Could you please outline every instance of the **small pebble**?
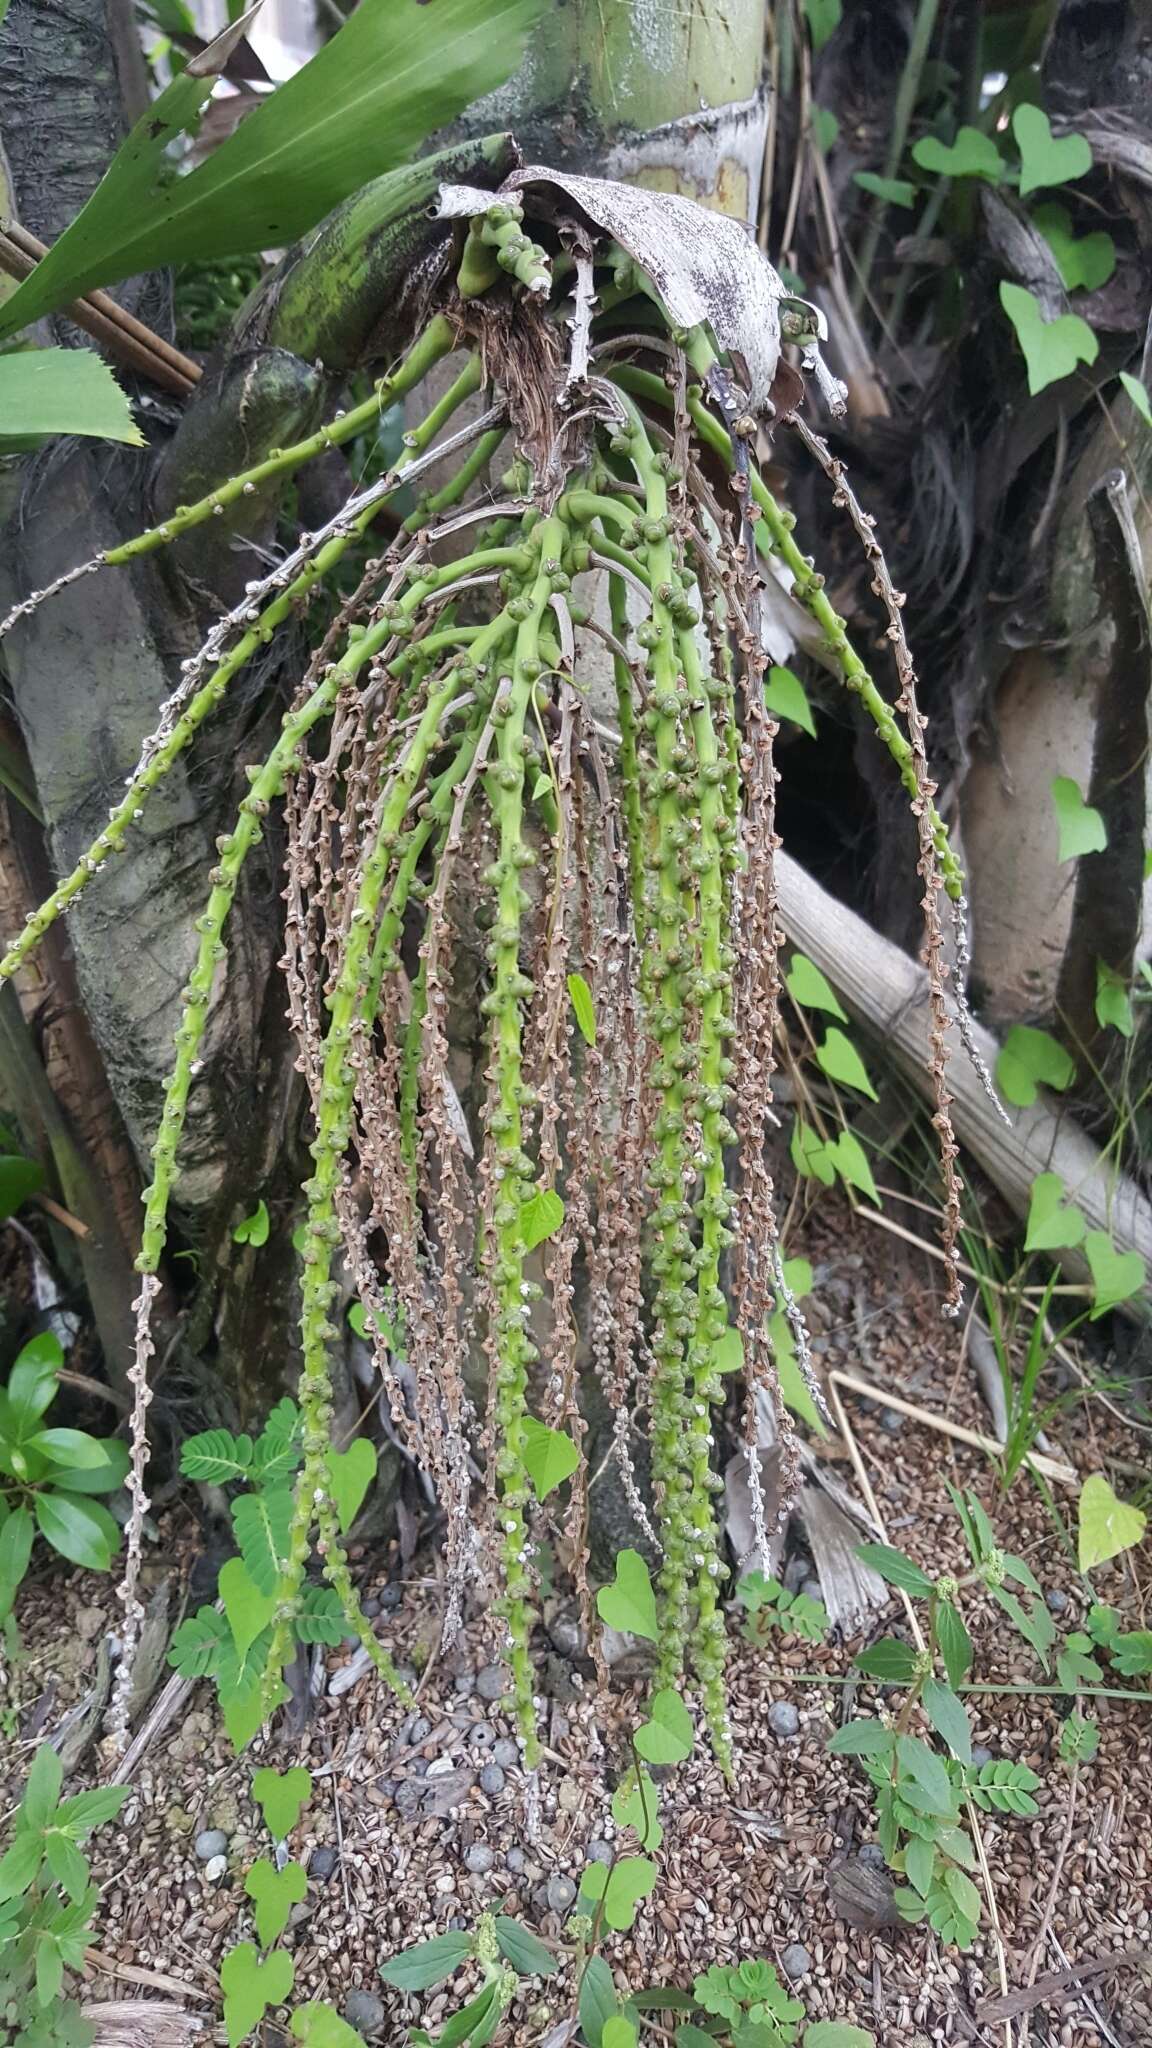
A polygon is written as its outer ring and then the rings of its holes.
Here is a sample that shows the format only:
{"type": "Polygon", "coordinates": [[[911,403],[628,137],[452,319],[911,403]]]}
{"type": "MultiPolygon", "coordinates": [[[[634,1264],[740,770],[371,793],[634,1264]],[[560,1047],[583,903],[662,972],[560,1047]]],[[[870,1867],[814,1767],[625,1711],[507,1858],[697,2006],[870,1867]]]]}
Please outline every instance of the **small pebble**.
{"type": "Polygon", "coordinates": [[[978,1768],[993,1761],[993,1751],[986,1746],[974,1743],[972,1750],[972,1764],[978,1768]]]}
{"type": "Polygon", "coordinates": [[[207,1863],[226,1854],[229,1840],[222,1829],[210,1829],[199,1833],[194,1844],[196,1856],[202,1861],[207,1863]]]}
{"type": "Polygon", "coordinates": [[[481,1669],[475,1680],[475,1689],[479,1696],[486,1701],[493,1701],[503,1698],[507,1688],[506,1674],[501,1666],[491,1665],[481,1669]]]}
{"type": "Polygon", "coordinates": [[[318,1880],[325,1880],[331,1876],[337,1867],[338,1859],[338,1851],[330,1845],[318,1845],[311,1853],[308,1866],[309,1875],[318,1880]]]}
{"type": "Polygon", "coordinates": [[[1062,1614],[1067,1610],[1069,1603],[1068,1596],[1063,1590],[1053,1588],[1046,1595],[1047,1606],[1055,1614],[1062,1614]]]}
{"type": "Polygon", "coordinates": [[[526,1861],[525,1852],[516,1846],[505,1852],[505,1864],[507,1869],[515,1873],[523,1872],[526,1861]]]}
{"type": "Polygon", "coordinates": [[[470,1874],[483,1875],[491,1870],[495,1860],[493,1851],[486,1844],[477,1842],[471,1845],[465,1853],[465,1865],[470,1874]]]}
{"type": "Polygon", "coordinates": [[[880,1426],[886,1433],[894,1435],[900,1433],[904,1428],[906,1419],[904,1415],[894,1410],[885,1408],[880,1419],[880,1426]]]}
{"type": "MultiPolygon", "coordinates": [[[[374,1619],[381,1613],[381,1600],[375,1596],[369,1596],[362,1601],[362,1612],[367,1619],[374,1619]]],[[[362,1995],[354,1992],[350,1996],[354,1998],[362,1995]]]]}
{"type": "Polygon", "coordinates": [[[395,1796],[396,1809],[403,1819],[413,1819],[419,1810],[421,1795],[421,1790],[418,1784],[409,1781],[399,1784],[395,1796]]]}
{"type": "Polygon", "coordinates": [[[491,1746],[494,1738],[492,1729],[486,1722],[477,1722],[470,1727],[467,1738],[470,1747],[477,1750],[485,1750],[491,1746]]]}
{"type": "Polygon", "coordinates": [[[800,1722],[797,1708],[789,1702],[781,1701],[775,1703],[769,1708],[767,1720],[770,1731],[779,1739],[785,1739],[796,1736],[799,1732],[800,1722]]]}
{"type": "Polygon", "coordinates": [[[887,1868],[883,1851],[878,1843],[866,1843],[860,1849],[858,1853],[859,1862],[869,1868],[878,1869],[887,1868]]]}
{"type": "Polygon", "coordinates": [[[349,1993],[344,2004],[343,2015],[346,2022],[364,2035],[375,2034],[382,2026],[386,2016],[384,2002],[372,1992],[357,1988],[349,1993]]]}
{"type": "Polygon", "coordinates": [[[204,1875],[207,1882],[211,1884],[219,1883],[227,1873],[227,1859],[225,1855],[215,1855],[205,1865],[204,1875]]]}
{"type": "Polygon", "coordinates": [[[805,1976],[811,1970],[811,1959],[808,1951],[801,1943],[790,1943],[781,1954],[781,1966],[786,1976],[794,1982],[805,1976]]]}
{"type": "Polygon", "coordinates": [[[588,1843],[586,1854],[589,1861],[610,1864],[614,1854],[614,1846],[601,1838],[594,1838],[588,1843]]]}
{"type": "Polygon", "coordinates": [[[503,1791],[506,1781],[504,1769],[498,1763],[490,1763],[481,1770],[479,1780],[480,1790],[491,1797],[503,1791]]]}
{"type": "Polygon", "coordinates": [[[403,1598],[403,1588],[397,1581],[383,1588],[379,1597],[380,1612],[393,1611],[401,1605],[403,1598]]]}
{"type": "Polygon", "coordinates": [[[410,1746],[418,1746],[427,1740],[431,1732],[431,1723],[424,1715],[411,1715],[401,1729],[401,1741],[410,1746]]]}
{"type": "Polygon", "coordinates": [[[465,1671],[457,1674],[454,1679],[454,1689],[457,1695],[464,1697],[470,1696],[476,1688],[476,1678],[472,1672],[465,1671]]]}
{"type": "Polygon", "coordinates": [[[494,1761],[499,1765],[505,1768],[515,1767],[520,1761],[520,1753],[518,1744],[513,1740],[506,1738],[497,1741],[493,1750],[494,1761]]]}
{"type": "Polygon", "coordinates": [[[555,1874],[547,1880],[546,1895],[548,1909],[558,1914],[565,1912],[572,1904],[576,1897],[577,1887],[569,1877],[559,1874],[555,1874]]]}

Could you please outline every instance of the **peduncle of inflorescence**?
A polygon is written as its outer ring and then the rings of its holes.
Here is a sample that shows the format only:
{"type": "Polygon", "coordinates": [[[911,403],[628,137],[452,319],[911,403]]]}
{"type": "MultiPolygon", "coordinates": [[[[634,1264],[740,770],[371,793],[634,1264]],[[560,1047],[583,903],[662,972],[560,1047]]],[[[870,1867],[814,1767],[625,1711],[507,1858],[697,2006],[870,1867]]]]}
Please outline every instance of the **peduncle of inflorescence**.
{"type": "MultiPolygon", "coordinates": [[[[438,310],[372,399],[55,586],[169,542],[373,423],[453,350],[466,366],[406,442],[395,472],[355,494],[321,534],[302,536],[188,663],[108,824],[0,962],[6,978],[112,856],[252,654],[350,562],[361,578],[316,647],[209,875],[143,1210],[124,1637],[111,1731],[122,1742],[135,1640],[152,1331],[189,1101],[212,1042],[230,919],[248,853],[273,828],[283,851],[287,1009],[310,1101],[312,1170],[301,1191],[300,1468],[281,1546],[263,1703],[277,1704],[310,1571],[320,1570],[382,1675],[398,1681],[353,1586],[330,1480],[338,1259],[359,1288],[396,1435],[436,1489],[444,1516],[449,1629],[471,1580],[497,1618],[527,1764],[539,1758],[532,1644],[538,1604],[535,1552],[556,1511],[538,1452],[567,1435],[569,1467],[586,1431],[570,1307],[575,1259],[587,1278],[588,1361],[616,1418],[642,1418],[651,1454],[652,1502],[641,1503],[624,1427],[613,1438],[622,1480],[659,1552],[660,1686],[694,1688],[718,1760],[730,1771],[716,1446],[730,1322],[741,1332],[749,1382],[780,1402],[765,1326],[778,1301],[803,1328],[783,1286],[765,1152],[777,1023],[773,722],[764,710],[757,557],[780,563],[892,759],[918,819],[933,990],[944,1016],[935,891],[961,901],[963,883],[928,781],[909,662],[893,704],[870,676],[752,457],[756,428],[707,329],[676,327],[651,280],[594,223],[548,210],[539,242],[525,233],[523,195],[507,191],[487,206],[465,194],[438,310]],[[477,951],[481,1048],[474,1112],[462,1105],[450,1068],[446,1017],[455,965],[477,951]],[[449,473],[378,558],[370,554],[378,509],[433,460],[449,473]],[[454,430],[454,415],[486,386],[481,420],[454,430]],[[641,325],[628,327],[625,302],[640,287],[641,325]]],[[[955,1183],[942,1051],[934,1038],[938,1126],[950,1200],[955,1183]]],[[[747,1399],[747,1450],[755,1469],[756,1400],[747,1399]]],[[[28,598],[5,624],[15,625],[51,591],[28,598]]]]}

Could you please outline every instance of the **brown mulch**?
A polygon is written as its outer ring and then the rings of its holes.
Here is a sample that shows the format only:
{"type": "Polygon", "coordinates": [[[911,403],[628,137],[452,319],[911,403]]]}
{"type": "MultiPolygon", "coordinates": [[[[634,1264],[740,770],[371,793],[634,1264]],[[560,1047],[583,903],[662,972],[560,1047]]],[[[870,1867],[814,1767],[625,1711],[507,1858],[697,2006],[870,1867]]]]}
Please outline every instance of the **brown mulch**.
{"type": "MultiPolygon", "coordinates": [[[[554,1939],[563,1922],[547,1901],[549,1880],[577,1880],[592,1841],[612,1838],[608,1786],[627,1761],[624,1733],[642,1708],[643,1682],[618,1684],[608,1700],[555,1648],[541,1658],[545,1739],[538,1833],[529,1835],[524,1774],[510,1766],[500,1792],[482,1792],[478,1773],[511,1730],[502,1708],[474,1690],[493,1648],[482,1616],[442,1662],[431,1648],[440,1601],[435,1576],[411,1580],[377,1624],[401,1661],[421,1670],[414,1741],[412,1715],[371,1676],[318,1704],[304,1733],[261,1738],[237,1761],[203,1688],[139,1767],[123,1821],[95,1838],[93,1862],[102,1897],[94,1935],[102,1958],[184,1984],[212,2027],[219,2018],[215,1973],[225,1949],[251,1932],[242,1874],[269,1846],[247,1788],[256,1763],[308,1764],[317,1782],[291,1850],[306,1863],[316,1850],[336,1850],[331,1875],[314,1879],[290,1931],[298,1999],[322,1996],[340,2007],[354,1986],[381,1993],[388,2014],[380,2040],[403,2043],[406,2017],[434,2029],[453,2007],[443,1989],[410,2005],[379,1983],[378,1966],[399,1948],[473,1918],[496,1901],[554,1939]],[[227,1870],[213,1882],[193,1850],[197,1833],[211,1827],[229,1836],[227,1870]],[[473,1876],[464,1859],[475,1844],[492,1850],[492,1869],[473,1876]]],[[[869,1787],[852,1761],[828,1757],[825,1744],[851,1697],[842,1684],[860,1642],[746,1644],[734,1616],[729,1695],[740,1771],[732,1788],[706,1759],[684,1767],[662,1786],[661,1881],[630,1935],[611,1936],[607,1953],[620,1984],[688,1983],[698,1969],[803,1945],[809,1966],[795,1986],[810,2019],[839,2018],[873,2030],[883,2048],[924,2048],[929,2042],[1018,2042],[1020,2022],[979,2016],[1003,1990],[996,1941],[986,1922],[970,1954],[945,1951],[926,1929],[853,1928],[835,1915],[828,1876],[874,1838],[869,1787]],[[768,1708],[781,1700],[797,1707],[800,1733],[781,1741],[768,1730],[768,1708]]],[[[1136,2048],[1152,2042],[1152,1976],[1131,1955],[1148,1949],[1152,1884],[1152,1694],[1135,1703],[1099,1702],[1100,1755],[1080,1772],[1076,1810],[1038,1976],[1123,1955],[1125,1966],[1093,1975],[1081,1995],[1050,1996],[1029,2014],[1032,2044],[1136,2048]]],[[[1004,1499],[982,1454],[851,1400],[850,1416],[891,1540],[934,1571],[964,1565],[960,1534],[943,1482],[976,1489],[1005,1548],[1025,1555],[1043,1586],[1068,1596],[1058,1626],[1072,1629],[1092,1596],[1122,1607],[1127,1628],[1143,1627],[1149,1548],[1094,1574],[1091,1597],[1039,1492],[1023,1475],[1004,1499]]],[[[889,1242],[816,1222],[809,1234],[821,1305],[813,1319],[826,1360],[978,1429],[988,1425],[952,1328],[941,1328],[921,1275],[909,1273],[889,1242]]],[[[1070,1778],[1056,1755],[1065,1700],[1020,1693],[970,1695],[975,1741],[1041,1775],[1037,1818],[986,1816],[980,1825],[1003,1938],[1004,1979],[1011,1994],[1025,1986],[1066,1823],[1070,1778]]],[[[47,1726],[87,1688],[105,1623],[115,1626],[107,1584],[89,1575],[53,1576],[27,1588],[20,1614],[27,1655],[11,1672],[0,1780],[5,1813],[13,1806],[30,1747],[18,1738],[47,1683],[56,1687],[47,1726]]],[[[1059,1448],[1080,1470],[1148,1464],[1148,1441],[1095,1402],[1072,1409],[1058,1427],[1059,1448]]],[[[990,1601],[971,1613],[979,1679],[1006,1686],[1036,1683],[1039,1668],[990,1601]]],[[[160,1560],[186,1547],[188,1517],[175,1515],[161,1528],[160,1560]]],[[[523,2007],[517,2041],[540,2041],[552,2022],[523,2007]]],[[[94,1971],[88,1996],[131,1997],[127,1984],[94,1971]]],[[[841,1444],[822,1451],[844,1485],[854,1484],[841,1444]]],[[[544,1988],[553,2020],[566,2009],[564,1979],[544,1988]]],[[[1057,1491],[1060,1521],[1073,1526],[1074,1497],[1057,1491]]],[[[904,1629],[895,1603],[875,1632],[904,1629]]],[[[565,1643],[561,1601],[554,1602],[553,1640],[565,1643]]],[[[352,1652],[325,1652],[330,1675],[352,1652]]]]}

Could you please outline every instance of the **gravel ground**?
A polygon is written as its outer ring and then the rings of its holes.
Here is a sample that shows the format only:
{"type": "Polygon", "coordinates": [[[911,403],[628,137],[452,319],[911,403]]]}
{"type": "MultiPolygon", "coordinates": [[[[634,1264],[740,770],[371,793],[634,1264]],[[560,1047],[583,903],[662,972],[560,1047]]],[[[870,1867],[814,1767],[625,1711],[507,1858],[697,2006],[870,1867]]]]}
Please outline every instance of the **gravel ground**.
{"type": "MultiPolygon", "coordinates": [[[[597,1699],[591,1678],[555,1651],[544,1660],[546,1752],[535,1833],[529,1827],[527,1786],[491,1676],[491,1643],[480,1617],[443,1662],[429,1654],[439,1605],[437,1580],[412,1578],[376,1624],[401,1661],[422,1670],[415,1710],[400,1705],[370,1676],[319,1702],[305,1732],[260,1738],[241,1762],[232,1755],[204,1686],[138,1769],[122,1825],[105,1829],[93,1846],[101,1897],[90,1997],[126,1997],[158,1976],[202,2006],[208,2040],[218,2019],[216,1969],[227,1946],[251,1933],[242,1873],[268,1846],[247,1788],[255,1763],[308,1764],[317,1782],[291,1850],[310,1865],[311,1884],[290,1928],[298,1997],[322,1996],[341,2006],[357,1990],[383,2000],[378,2040],[399,2046],[417,2009],[380,1984],[378,1966],[400,1947],[463,1923],[495,1901],[555,1938],[592,1845],[613,1838],[608,1796],[644,1695],[636,1679],[597,1699]],[[227,1837],[225,1857],[197,1855],[197,1838],[213,1830],[227,1837]]],[[[766,1956],[790,1974],[811,2018],[841,2018],[874,2030],[882,2048],[1009,2040],[1003,2023],[981,2022],[980,2007],[1002,1989],[996,1941],[986,1926],[970,1955],[944,1951],[926,1930],[850,1925],[837,1914],[849,1891],[878,1887],[868,1786],[851,1760],[828,1757],[825,1742],[852,1698],[841,1683],[861,1642],[745,1644],[734,1617],[730,1700],[740,1771],[732,1789],[707,1760],[684,1767],[662,1786],[661,1882],[630,1935],[611,1937],[608,1955],[620,1981],[686,1983],[710,1962],[766,1956]],[[781,1702],[796,1709],[798,1733],[772,1734],[769,1710],[781,1702]]],[[[1082,1771],[1038,1972],[1142,1951],[1073,2001],[1036,2006],[1029,2021],[1033,2044],[1152,2044],[1152,1974],[1149,1970],[1151,1703],[1100,1702],[1100,1755],[1082,1771]]],[[[933,1571],[962,1565],[960,1534],[943,1482],[976,1488],[1005,1547],[1025,1555],[1045,1588],[1067,1597],[1059,1625],[1073,1628],[1090,1595],[1038,1491],[1022,1477],[1004,1502],[985,1458],[909,1420],[898,1427],[853,1399],[850,1416],[891,1539],[933,1571]]],[[[987,1427],[953,1332],[942,1333],[922,1290],[892,1261],[878,1273],[874,1241],[845,1256],[842,1239],[826,1260],[817,1329],[827,1359],[970,1426],[987,1427]]],[[[1068,1824],[1069,1777],[1056,1756],[1062,1701],[1008,1691],[970,1697],[975,1739],[996,1756],[1026,1761],[1042,1778],[1036,1819],[984,1817],[981,1824],[1009,1988],[1024,1986],[1068,1824]]],[[[21,1610],[27,1657],[10,1673],[0,1790],[9,1811],[37,1727],[49,1728],[89,1684],[109,1608],[107,1584],[77,1573],[28,1588],[21,1610]]],[[[1095,1402],[1064,1419],[1059,1448],[1082,1470],[1147,1462],[1146,1443],[1095,1402]]],[[[1006,1686],[1035,1683],[1037,1665],[989,1602],[972,1621],[979,1679],[1006,1686]]],[[[1149,1551],[1095,1573],[1094,1594],[1123,1608],[1126,1627],[1143,1627],[1149,1551]]],[[[190,1546],[184,1509],[163,1525],[158,1551],[170,1568],[190,1546]]],[[[524,2008],[508,2041],[540,2041],[549,2024],[524,2008]]],[[[432,2029],[452,2007],[442,1991],[420,2001],[419,2018],[432,2029]]],[[[853,1483],[838,1442],[825,1452],[837,1478],[853,1483]]],[[[565,2010],[563,1977],[546,1987],[553,2017],[565,2010]]],[[[874,1632],[901,1631],[904,1612],[894,1607],[874,1632]]],[[[352,1652],[324,1652],[329,1678],[352,1652]]],[[[1067,1526],[1075,1505],[1067,1491],[1056,1502],[1067,1526]]]]}

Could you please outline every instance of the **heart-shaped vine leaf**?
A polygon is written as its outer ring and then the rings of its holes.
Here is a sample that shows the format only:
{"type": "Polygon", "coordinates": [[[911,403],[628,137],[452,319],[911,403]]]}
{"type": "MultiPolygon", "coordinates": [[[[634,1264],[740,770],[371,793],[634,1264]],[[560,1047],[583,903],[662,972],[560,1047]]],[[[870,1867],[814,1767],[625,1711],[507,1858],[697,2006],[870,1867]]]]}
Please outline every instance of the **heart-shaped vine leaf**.
{"type": "Polygon", "coordinates": [[[237,1945],[226,1953],[220,1968],[220,1981],[224,1996],[224,2018],[229,2048],[238,2048],[270,2008],[283,2004],[291,1993],[294,1980],[294,1968],[291,1956],[284,1950],[276,1950],[262,1961],[254,1944],[245,1942],[237,1945]]]}
{"type": "Polygon", "coordinates": [[[1058,824],[1059,838],[1058,860],[1062,863],[1089,853],[1105,851],[1108,844],[1107,828],[1100,811],[1085,803],[1079,787],[1072,778],[1062,776],[1054,779],[1051,785],[1051,793],[1058,824]]]}
{"type": "Polygon", "coordinates": [[[824,1041],[816,1050],[817,1063],[829,1079],[851,1087],[874,1100],[878,1098],[856,1048],[843,1032],[832,1026],[827,1032],[824,1041]]]}
{"type": "Polygon", "coordinates": [[[238,1654],[242,1657],[272,1620],[278,1603],[278,1589],[263,1593],[255,1584],[241,1558],[231,1558],[221,1567],[218,1575],[217,1588],[238,1654]]]}
{"type": "Polygon", "coordinates": [[[252,1779],[252,1795],[262,1812],[266,1826],[276,1842],[285,1840],[297,1823],[301,1811],[311,1794],[313,1781],[310,1771],[297,1765],[284,1772],[268,1767],[259,1769],[252,1779]]]}
{"type": "Polygon", "coordinates": [[[1090,1230],[1084,1238],[1084,1249],[1090,1269],[1094,1295],[1094,1301],[1090,1319],[1095,1321],[1120,1303],[1130,1299],[1144,1289],[1146,1277],[1143,1259],[1136,1251],[1117,1252],[1107,1232],[1090,1230]]]}
{"type": "Polygon", "coordinates": [[[833,1186],[836,1175],[835,1163],[829,1158],[829,1148],[816,1132],[796,1118],[794,1122],[790,1146],[790,1155],[796,1171],[802,1175],[815,1178],[824,1186],[833,1186]]]}
{"type": "Polygon", "coordinates": [[[1142,1541],[1147,1524],[1147,1516],[1139,1508],[1120,1501],[1102,1474],[1094,1473],[1083,1483],[1078,1506],[1078,1560],[1081,1571],[1086,1571],[1113,1558],[1142,1541]]]}
{"type": "Polygon", "coordinates": [[[536,1190],[520,1207],[520,1226],[525,1249],[531,1251],[557,1231],[563,1222],[565,1213],[563,1201],[552,1188],[536,1190]]]}
{"type": "Polygon", "coordinates": [[[1054,137],[1047,112],[1035,105],[1026,103],[1016,106],[1011,124],[1021,157],[1020,192],[1022,197],[1037,189],[1064,184],[1084,176],[1092,164],[1092,150],[1086,139],[1078,135],[1054,137]]]}
{"type": "Polygon", "coordinates": [[[235,1227],[232,1234],[234,1242],[241,1245],[248,1244],[258,1248],[267,1242],[270,1229],[270,1220],[265,1202],[261,1199],[252,1213],[240,1221],[235,1227]]]}
{"type": "Polygon", "coordinates": [[[311,2003],[296,2009],[291,2019],[291,2031],[293,2038],[303,2044],[303,2048],[363,2048],[363,2037],[330,2007],[319,2003],[311,2003]]]}
{"type": "Polygon", "coordinates": [[[1113,1027],[1128,1039],[1134,1035],[1135,1023],[1130,996],[1125,980],[1102,960],[1098,960],[1096,991],[1094,1007],[1097,1021],[1102,1028],[1113,1027]]]}
{"type": "Polygon", "coordinates": [[[854,174],[854,181],[862,190],[887,202],[907,209],[914,206],[917,196],[917,187],[909,181],[889,178],[866,171],[859,171],[854,174]]]}
{"type": "Polygon", "coordinates": [[[589,986],[584,976],[578,973],[567,975],[567,987],[570,1001],[577,1025],[587,1044],[596,1046],[596,1021],[593,1000],[589,986]]]}
{"type": "Polygon", "coordinates": [[[803,0],[803,9],[809,28],[813,51],[818,53],[828,41],[838,26],[842,17],[842,0],[803,0]]]}
{"type": "Polygon", "coordinates": [[[1096,231],[1079,237],[1075,234],[1068,209],[1055,200],[1036,207],[1030,218],[1049,244],[1066,290],[1097,289],[1111,277],[1116,265],[1116,249],[1112,236],[1104,231],[1096,231]]]}
{"type": "Polygon", "coordinates": [[[566,1433],[544,1425],[534,1417],[525,1418],[523,1429],[523,1450],[524,1464],[538,1499],[543,1499],[549,1492],[569,1478],[579,1465],[580,1455],[577,1446],[566,1433]]]}
{"type": "Polygon", "coordinates": [[[994,142],[975,127],[965,125],[960,127],[953,143],[947,146],[937,138],[925,137],[915,144],[912,153],[915,162],[923,169],[949,177],[979,177],[992,183],[999,182],[1007,167],[994,142]]]}
{"type": "Polygon", "coordinates": [[[611,1628],[653,1641],[659,1640],[656,1604],[648,1567],[642,1556],[633,1549],[626,1548],[617,1555],[615,1581],[599,1589],[596,1605],[600,1618],[611,1628]]]}
{"type": "Polygon", "coordinates": [[[1075,1066],[1071,1056],[1051,1035],[1034,1027],[1014,1025],[1010,1030],[996,1064],[996,1082],[1007,1100],[1019,1107],[1030,1107],[1037,1099],[1038,1086],[1042,1084],[1059,1092],[1066,1090],[1074,1078],[1075,1066]]]}
{"type": "Polygon", "coordinates": [[[1064,1205],[1065,1186],[1061,1176],[1055,1173],[1043,1173],[1033,1180],[1024,1248],[1028,1251],[1050,1250],[1075,1247],[1082,1242],[1086,1227],[1083,1215],[1075,1205],[1064,1205]]]}
{"type": "Polygon", "coordinates": [[[633,1739],[637,1752],[647,1762],[658,1766],[675,1764],[685,1760],[691,1755],[694,1744],[694,1731],[691,1719],[680,1695],[673,1688],[662,1688],[654,1694],[649,1706],[649,1719],[637,1729],[633,1739]]]}
{"type": "Polygon", "coordinates": [[[1077,315],[1065,314],[1046,321],[1036,296],[1024,288],[1006,281],[1001,283],[999,293],[1002,306],[1014,328],[1027,365],[1029,393],[1034,396],[1073,372],[1080,363],[1094,363],[1099,353],[1098,338],[1090,326],[1077,315]]]}
{"type": "Polygon", "coordinates": [[[582,1898],[594,1904],[603,1900],[603,1918],[607,1926],[617,1931],[628,1931],[633,1925],[638,1904],[654,1890],[658,1874],[656,1865],[647,1857],[625,1857],[610,1866],[602,1862],[593,1862],[586,1867],[580,1886],[582,1898]]]}
{"type": "Polygon", "coordinates": [[[799,1006],[828,1012],[842,1022],[848,1021],[833,989],[819,968],[804,954],[798,952],[793,955],[785,983],[792,998],[799,1006]]]}
{"type": "Polygon", "coordinates": [[[1121,371],[1118,376],[1121,385],[1145,424],[1152,428],[1152,401],[1144,384],[1129,373],[1121,371]]]}
{"type": "Polygon", "coordinates": [[[799,726],[812,737],[816,737],[816,729],[808,697],[803,684],[790,668],[773,664],[769,669],[764,690],[764,704],[774,717],[787,719],[799,726]]]}
{"type": "Polygon", "coordinates": [[[252,1865],[245,1878],[245,1891],[254,1904],[255,1925],[261,1947],[270,1948],[288,1924],[292,1906],[303,1901],[307,1888],[306,1873],[300,1864],[290,1861],[279,1871],[269,1860],[262,1858],[252,1865]]]}
{"type": "Polygon", "coordinates": [[[369,1439],[361,1437],[355,1439],[344,1452],[329,1450],[326,1460],[330,1487],[340,1529],[343,1534],[351,1527],[376,1474],[378,1461],[376,1448],[369,1439]]]}
{"type": "Polygon", "coordinates": [[[618,1827],[632,1827],[642,1848],[653,1852],[659,1849],[663,1838],[663,1829],[658,1817],[659,1794],[655,1785],[646,1771],[633,1769],[624,1778],[613,1796],[611,1812],[618,1827]]]}
{"type": "Polygon", "coordinates": [[[835,1140],[828,1143],[825,1149],[825,1158],[831,1162],[845,1185],[856,1189],[880,1207],[880,1199],[866,1154],[860,1142],[850,1130],[843,1129],[835,1140]]]}

